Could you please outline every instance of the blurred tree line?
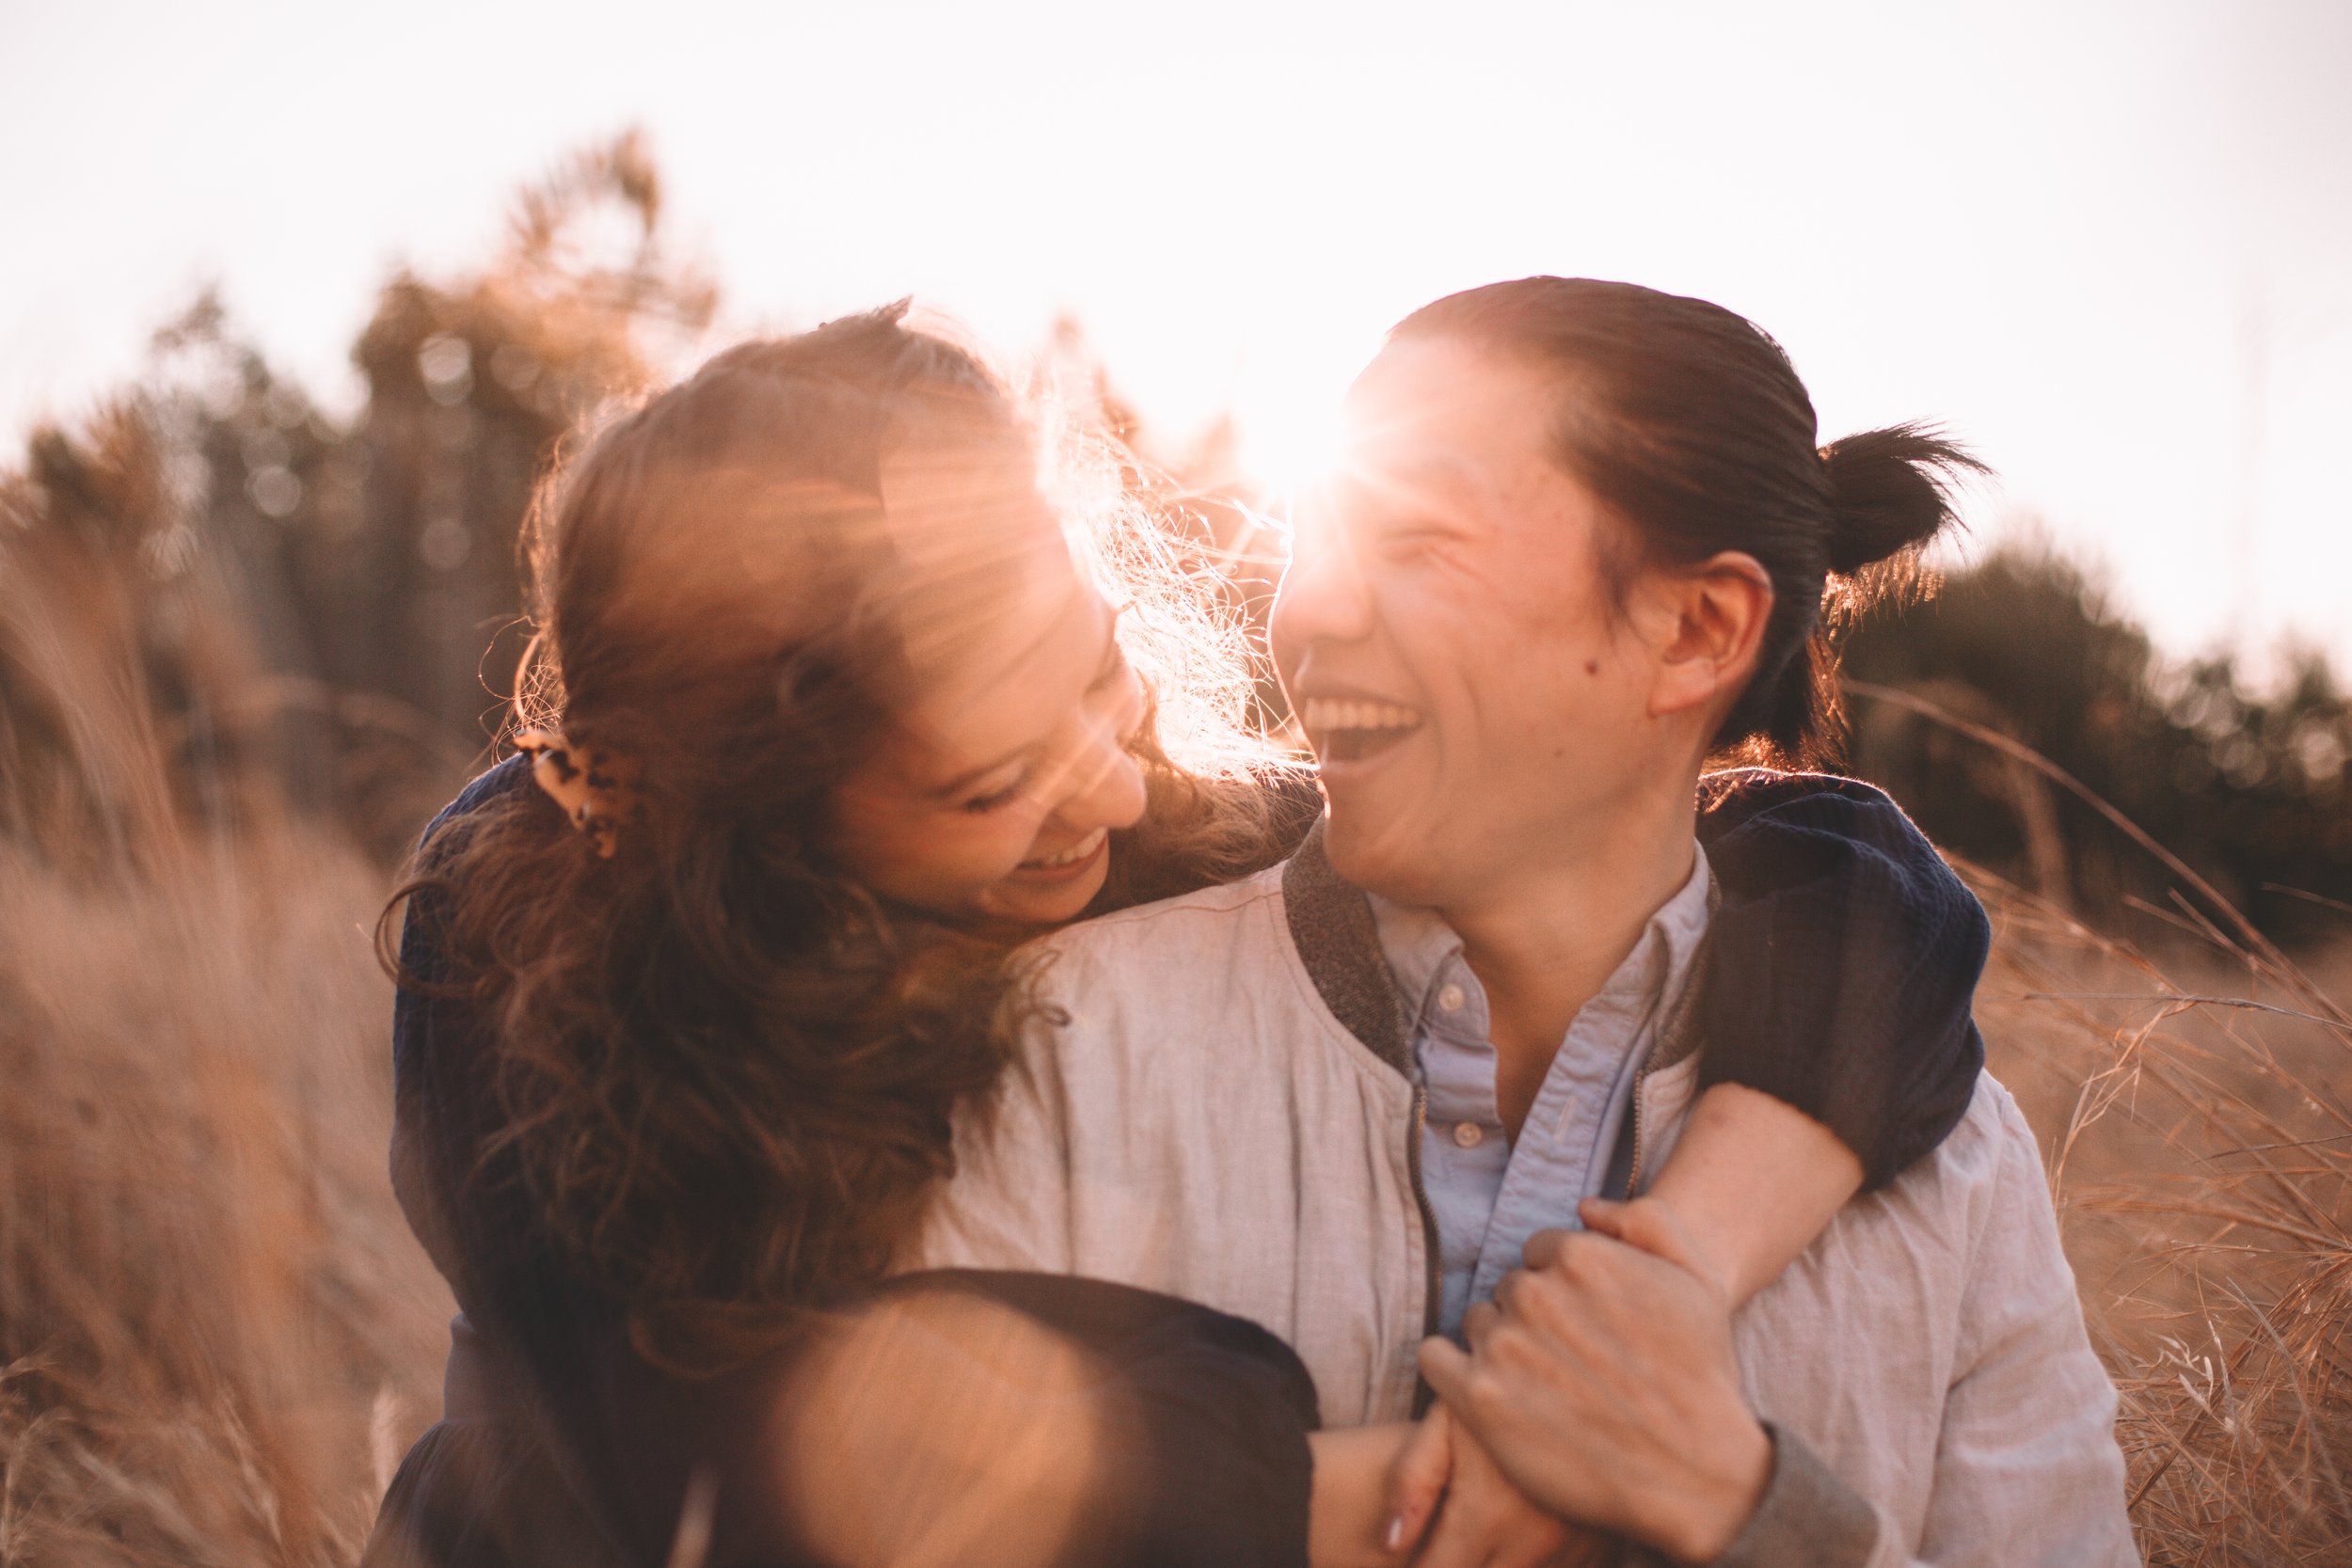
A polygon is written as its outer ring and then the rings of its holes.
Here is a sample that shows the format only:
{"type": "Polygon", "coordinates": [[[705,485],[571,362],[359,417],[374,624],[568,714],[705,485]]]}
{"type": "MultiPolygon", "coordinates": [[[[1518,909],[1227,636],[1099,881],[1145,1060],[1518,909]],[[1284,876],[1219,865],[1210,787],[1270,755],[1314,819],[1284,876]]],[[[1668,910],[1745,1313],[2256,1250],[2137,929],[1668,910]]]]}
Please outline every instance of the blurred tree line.
{"type": "Polygon", "coordinates": [[[2196,927],[2215,911],[2176,895],[2177,878],[2095,809],[2067,780],[2111,804],[2274,937],[2300,942],[2344,931],[2352,899],[2352,702],[2321,654],[2302,650],[2275,691],[2252,689],[2228,654],[2177,664],[2159,657],[2143,629],[2117,611],[2079,568],[2034,542],[2005,545],[1950,578],[1931,600],[1864,623],[1847,640],[1845,666],[1853,721],[1852,769],[1894,792],[1936,841],[2106,929],[2154,921],[2196,927]]]}
{"type": "Polygon", "coordinates": [[[352,354],[367,393],[358,416],[339,423],[244,341],[209,294],[156,337],[153,373],[74,430],[37,428],[18,469],[0,475],[0,829],[67,853],[121,847],[176,808],[200,816],[278,809],[341,814],[382,855],[394,855],[485,750],[521,651],[515,537],[535,479],[579,422],[653,381],[711,321],[716,291],[665,246],[660,177],[633,132],[566,163],[516,198],[503,245],[480,273],[436,282],[404,271],[385,285],[352,354]],[[178,801],[140,801],[142,764],[176,783],[178,801]]]}
{"type": "MultiPolygon", "coordinates": [[[[120,853],[166,814],[222,817],[275,810],[338,816],[389,860],[485,753],[521,653],[515,537],[535,479],[582,420],[674,372],[713,320],[715,289],[667,243],[658,170],[634,132],[572,160],[518,197],[502,246],[480,272],[437,281],[403,272],[385,286],[352,354],[367,393],[358,415],[339,422],[246,343],[209,296],[157,336],[154,373],[75,429],[37,429],[19,466],[0,476],[0,832],[65,856],[120,853]],[[176,780],[173,800],[153,799],[142,777],[176,780]]],[[[2169,903],[2169,874],[2060,783],[1983,737],[2022,745],[2118,808],[2279,935],[2310,935],[2352,899],[2352,702],[2315,655],[2278,695],[2254,694],[2227,657],[2172,666],[2071,566],[2046,551],[2009,546],[1953,576],[1936,599],[1867,622],[1849,640],[1857,771],[1891,787],[1939,842],[2098,923],[2190,916],[2169,903]]],[[[1041,356],[1040,380],[1134,454],[1121,478],[1229,564],[1236,608],[1261,617],[1276,567],[1228,422],[1181,452],[1158,451],[1071,323],[1041,356]]],[[[1270,683],[1261,692],[1269,721],[1282,716],[1270,683]]]]}

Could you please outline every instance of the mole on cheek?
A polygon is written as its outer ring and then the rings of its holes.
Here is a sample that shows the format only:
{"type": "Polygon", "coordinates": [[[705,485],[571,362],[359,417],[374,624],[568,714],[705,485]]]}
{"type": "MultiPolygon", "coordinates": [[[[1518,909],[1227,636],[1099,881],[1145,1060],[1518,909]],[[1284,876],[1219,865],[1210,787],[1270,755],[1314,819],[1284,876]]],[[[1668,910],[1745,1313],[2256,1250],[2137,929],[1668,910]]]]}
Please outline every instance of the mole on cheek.
{"type": "Polygon", "coordinates": [[[1597,676],[1600,672],[1600,664],[1597,658],[1588,658],[1585,669],[1587,674],[1597,676]]]}

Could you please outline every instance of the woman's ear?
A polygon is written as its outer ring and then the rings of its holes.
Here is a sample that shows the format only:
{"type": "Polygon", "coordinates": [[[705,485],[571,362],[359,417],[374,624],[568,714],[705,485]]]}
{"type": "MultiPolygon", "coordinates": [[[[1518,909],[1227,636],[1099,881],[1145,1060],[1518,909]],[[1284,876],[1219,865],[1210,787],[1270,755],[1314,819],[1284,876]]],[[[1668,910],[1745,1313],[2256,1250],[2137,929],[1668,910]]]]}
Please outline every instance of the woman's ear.
{"type": "Polygon", "coordinates": [[[1659,596],[1657,625],[1660,628],[1657,674],[1649,708],[1652,718],[1696,709],[1727,712],[1754,673],[1763,635],[1773,607],[1774,594],[1769,575],[1756,559],[1743,551],[1724,551],[1696,565],[1658,571],[1650,591],[1659,596]]]}

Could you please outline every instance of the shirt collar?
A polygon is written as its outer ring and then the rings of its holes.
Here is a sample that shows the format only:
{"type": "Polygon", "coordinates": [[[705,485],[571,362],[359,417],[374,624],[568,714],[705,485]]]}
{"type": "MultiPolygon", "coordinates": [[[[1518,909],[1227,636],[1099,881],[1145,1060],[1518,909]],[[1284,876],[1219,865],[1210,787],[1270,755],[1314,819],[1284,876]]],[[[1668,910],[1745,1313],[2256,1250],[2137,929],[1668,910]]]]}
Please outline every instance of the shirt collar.
{"type": "MultiPolygon", "coordinates": [[[[1705,849],[1694,844],[1692,871],[1679,889],[1652,913],[1631,949],[1591,1002],[1646,1015],[1654,1005],[1678,996],[1692,973],[1711,915],[1712,875],[1705,849]]],[[[1395,982],[1408,1034],[1420,1034],[1439,990],[1449,982],[1475,988],[1477,981],[1461,959],[1462,939],[1434,909],[1402,904],[1367,892],[1380,944],[1395,982]]]]}

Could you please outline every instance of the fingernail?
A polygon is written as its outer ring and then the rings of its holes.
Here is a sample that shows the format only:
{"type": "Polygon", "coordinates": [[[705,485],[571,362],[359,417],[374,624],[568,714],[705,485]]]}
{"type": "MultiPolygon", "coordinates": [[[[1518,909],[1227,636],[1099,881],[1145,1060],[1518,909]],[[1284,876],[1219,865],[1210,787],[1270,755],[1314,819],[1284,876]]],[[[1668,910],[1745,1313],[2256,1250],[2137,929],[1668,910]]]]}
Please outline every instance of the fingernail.
{"type": "Polygon", "coordinates": [[[1406,1516],[1402,1513],[1397,1513],[1389,1520],[1383,1538],[1384,1549],[1391,1553],[1398,1551],[1401,1546],[1406,1524],[1406,1516]]]}

